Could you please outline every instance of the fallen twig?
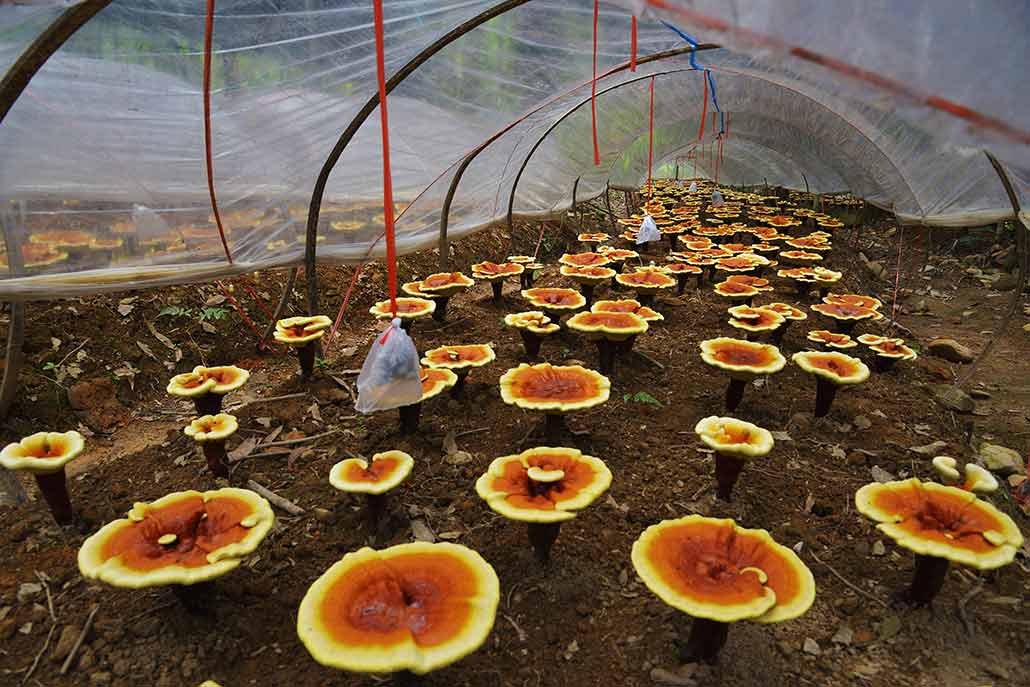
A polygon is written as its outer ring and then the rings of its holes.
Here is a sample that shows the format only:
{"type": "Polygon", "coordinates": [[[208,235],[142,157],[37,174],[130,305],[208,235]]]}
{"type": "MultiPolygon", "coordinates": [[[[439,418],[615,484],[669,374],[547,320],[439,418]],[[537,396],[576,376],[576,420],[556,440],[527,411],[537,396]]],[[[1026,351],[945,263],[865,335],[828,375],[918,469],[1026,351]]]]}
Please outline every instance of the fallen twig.
{"type": "MultiPolygon", "coordinates": [[[[266,448],[270,447],[292,445],[311,441],[340,432],[340,429],[334,429],[321,433],[294,439],[290,439],[263,443],[258,446],[261,448],[266,448]]],[[[352,419],[357,416],[345,416],[337,419],[340,420],[352,419]]]]}
{"type": "Polygon", "coordinates": [[[882,607],[888,609],[890,608],[888,604],[874,595],[862,589],[848,580],[829,564],[820,559],[811,547],[807,547],[812,558],[825,567],[836,577],[847,586],[858,593],[875,602],[882,607]]]}
{"type": "Polygon", "coordinates": [[[308,395],[308,392],[297,392],[299,393],[294,393],[270,397],[258,397],[245,400],[240,403],[231,405],[226,407],[226,410],[236,410],[249,405],[253,404],[284,400],[303,397],[308,395]]]}
{"type": "Polygon", "coordinates": [[[525,642],[527,637],[525,632],[515,621],[511,616],[502,613],[502,615],[512,626],[516,632],[518,636],[519,642],[525,642]]]}
{"type": "Polygon", "coordinates": [[[965,594],[959,599],[956,605],[956,613],[963,626],[964,630],[968,636],[973,636],[976,632],[973,624],[966,612],[966,607],[969,602],[983,590],[983,581],[978,579],[975,585],[965,594]]]}
{"type": "Polygon", "coordinates": [[[177,599],[166,603],[151,607],[132,616],[124,621],[124,626],[131,626],[132,622],[153,613],[178,605],[180,603],[177,599]]]}
{"type": "Polygon", "coordinates": [[[35,657],[31,665],[21,681],[23,685],[27,682],[34,672],[38,665],[43,654],[46,650],[56,629],[56,624],[52,624],[42,647],[35,657]]]}
{"type": "Polygon", "coordinates": [[[283,497],[275,493],[253,480],[248,480],[247,484],[250,489],[256,492],[268,500],[273,505],[292,515],[301,515],[307,512],[303,508],[283,497]]]}
{"type": "Polygon", "coordinates": [[[465,431],[455,434],[455,439],[465,436],[482,432],[489,431],[490,427],[482,427],[484,428],[479,428],[465,431]]]}
{"type": "Polygon", "coordinates": [[[634,349],[633,352],[638,357],[662,370],[665,370],[665,365],[655,359],[649,355],[640,350],[634,349]]]}
{"type": "Polygon", "coordinates": [[[91,610],[85,621],[82,629],[60,669],[59,673],[63,675],[67,673],[91,628],[95,616],[99,609],[99,604],[96,604],[91,610]]]}
{"type": "Polygon", "coordinates": [[[52,623],[56,624],[57,622],[52,595],[46,576],[39,571],[33,571],[36,577],[44,589],[46,597],[48,610],[52,623]]]}

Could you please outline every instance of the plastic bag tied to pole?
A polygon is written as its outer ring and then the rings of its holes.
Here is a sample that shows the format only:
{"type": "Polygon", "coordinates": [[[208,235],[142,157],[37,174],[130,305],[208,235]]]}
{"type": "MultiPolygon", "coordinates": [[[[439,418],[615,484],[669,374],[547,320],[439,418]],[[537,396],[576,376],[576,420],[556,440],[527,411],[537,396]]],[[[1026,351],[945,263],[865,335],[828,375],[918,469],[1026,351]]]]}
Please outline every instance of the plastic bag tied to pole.
{"type": "Polygon", "coordinates": [[[636,245],[657,241],[661,241],[661,236],[657,226],[650,214],[646,214],[639,229],[636,239],[636,245]]]}
{"type": "Polygon", "coordinates": [[[718,207],[722,206],[725,202],[721,193],[717,190],[714,190],[712,196],[711,205],[714,207],[718,207]]]}
{"type": "Polygon", "coordinates": [[[399,318],[394,318],[384,332],[375,338],[357,379],[358,396],[355,406],[356,411],[367,414],[418,403],[422,395],[419,358],[414,342],[401,327],[399,318]]]}
{"type": "Polygon", "coordinates": [[[696,181],[692,181],[688,189],[688,192],[692,193],[696,193],[697,191],[697,183],[696,181]]]}

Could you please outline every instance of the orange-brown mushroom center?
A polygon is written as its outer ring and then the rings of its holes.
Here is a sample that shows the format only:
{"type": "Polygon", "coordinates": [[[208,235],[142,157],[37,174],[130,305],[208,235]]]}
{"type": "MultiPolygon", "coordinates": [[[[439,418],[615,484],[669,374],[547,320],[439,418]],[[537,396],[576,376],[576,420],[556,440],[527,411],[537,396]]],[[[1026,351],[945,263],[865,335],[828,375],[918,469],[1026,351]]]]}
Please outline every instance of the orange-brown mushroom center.
{"type": "Polygon", "coordinates": [[[849,377],[855,375],[859,369],[858,364],[835,356],[825,355],[814,355],[807,358],[808,362],[814,367],[829,371],[840,377],[849,377]]]}
{"type": "Polygon", "coordinates": [[[603,254],[589,253],[572,254],[565,256],[564,261],[580,267],[602,264],[608,259],[603,254]]]}
{"type": "Polygon", "coordinates": [[[740,344],[721,344],[715,349],[714,356],[718,361],[728,365],[762,367],[769,365],[773,359],[771,353],[763,347],[753,347],[740,344]]]}
{"type": "Polygon", "coordinates": [[[533,454],[526,459],[527,467],[516,461],[506,463],[503,476],[495,477],[490,485],[492,489],[507,494],[505,499],[514,507],[544,510],[554,510],[556,502],[570,499],[594,481],[594,473],[588,465],[565,454],[533,454]],[[561,470],[565,473],[562,478],[553,482],[536,482],[528,477],[528,468],[537,467],[547,471],[561,470]]]}
{"type": "Polygon", "coordinates": [[[603,312],[620,313],[635,313],[641,308],[637,303],[630,301],[615,301],[606,303],[598,307],[598,310],[603,312]]]}
{"type": "Polygon", "coordinates": [[[979,552],[992,551],[995,547],[982,536],[985,531],[1004,531],[1004,523],[984,508],[966,492],[951,492],[927,491],[920,486],[904,485],[903,487],[880,491],[872,502],[876,508],[896,515],[902,520],[895,525],[913,534],[927,539],[979,552]]]}
{"type": "Polygon", "coordinates": [[[420,379],[422,384],[423,394],[427,393],[433,389],[437,383],[450,379],[446,370],[422,367],[420,370],[420,379]]]}
{"type": "Polygon", "coordinates": [[[432,351],[427,353],[427,357],[430,362],[441,364],[450,363],[469,362],[473,363],[485,360],[489,354],[489,347],[485,346],[469,345],[464,346],[450,346],[432,351]]]}
{"type": "Polygon", "coordinates": [[[720,292],[730,294],[749,294],[756,290],[754,286],[739,282],[723,282],[716,286],[720,292]]]}
{"type": "Polygon", "coordinates": [[[538,368],[528,367],[519,370],[515,376],[513,387],[520,398],[530,401],[546,401],[579,402],[596,397],[600,392],[596,380],[587,372],[575,369],[538,368]]]}
{"type": "Polygon", "coordinates": [[[579,302],[580,297],[577,292],[566,289],[534,289],[530,295],[532,301],[549,305],[570,306],[579,302]]]}
{"type": "Polygon", "coordinates": [[[634,285],[647,286],[664,286],[670,283],[670,278],[660,272],[652,271],[643,271],[641,272],[636,272],[623,276],[624,280],[634,285]]]}
{"type": "Polygon", "coordinates": [[[759,309],[754,309],[748,312],[753,312],[755,316],[750,316],[746,318],[735,319],[751,327],[767,327],[771,325],[776,324],[782,319],[776,314],[770,311],[759,309]]]}
{"type": "Polygon", "coordinates": [[[347,482],[360,483],[377,483],[389,477],[397,470],[401,463],[399,459],[391,457],[383,457],[371,462],[366,469],[355,462],[347,463],[343,477],[347,482]]]}
{"type": "Polygon", "coordinates": [[[51,440],[45,440],[39,443],[33,448],[29,449],[24,452],[24,456],[38,459],[59,458],[64,456],[71,448],[68,441],[62,437],[51,440]]]}
{"type": "Polygon", "coordinates": [[[629,328],[637,326],[638,321],[631,313],[621,312],[600,311],[596,312],[584,313],[578,317],[577,321],[581,325],[590,327],[599,326],[608,328],[619,329],[629,328]]]}
{"type": "Polygon", "coordinates": [[[432,275],[424,280],[422,281],[422,287],[437,288],[451,284],[454,284],[463,282],[460,273],[443,273],[432,275]]]}
{"type": "Polygon", "coordinates": [[[518,265],[511,263],[497,263],[486,261],[475,265],[475,270],[481,273],[495,275],[512,274],[519,271],[518,265]]]}

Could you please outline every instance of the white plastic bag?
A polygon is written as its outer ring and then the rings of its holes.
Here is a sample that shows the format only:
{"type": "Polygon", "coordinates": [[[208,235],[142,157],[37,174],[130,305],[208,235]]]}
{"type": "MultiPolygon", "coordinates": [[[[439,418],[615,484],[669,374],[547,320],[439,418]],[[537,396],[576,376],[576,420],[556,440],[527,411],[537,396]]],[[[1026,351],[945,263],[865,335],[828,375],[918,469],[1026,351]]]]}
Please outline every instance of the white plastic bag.
{"type": "Polygon", "coordinates": [[[413,404],[420,401],[422,394],[419,357],[413,341],[400,326],[400,319],[394,318],[386,329],[376,337],[364,362],[357,380],[358,396],[355,406],[357,411],[366,414],[413,404]]]}
{"type": "Polygon", "coordinates": [[[692,181],[688,189],[688,192],[692,193],[696,193],[697,191],[697,183],[696,181],[692,181]]]}
{"type": "Polygon", "coordinates": [[[714,207],[718,207],[722,206],[725,202],[721,193],[717,190],[713,191],[711,205],[714,207]]]}
{"type": "Polygon", "coordinates": [[[660,241],[661,235],[655,222],[651,216],[648,214],[644,217],[636,238],[636,244],[639,245],[654,241],[660,241]]]}

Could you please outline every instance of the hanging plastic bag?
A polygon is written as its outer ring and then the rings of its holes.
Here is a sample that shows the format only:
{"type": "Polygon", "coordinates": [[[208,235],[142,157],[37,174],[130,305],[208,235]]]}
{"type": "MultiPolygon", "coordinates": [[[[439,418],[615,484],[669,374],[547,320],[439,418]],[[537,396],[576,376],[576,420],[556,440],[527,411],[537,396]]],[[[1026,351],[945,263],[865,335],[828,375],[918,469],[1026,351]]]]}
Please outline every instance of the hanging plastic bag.
{"type": "Polygon", "coordinates": [[[636,238],[636,244],[639,245],[650,242],[661,240],[661,235],[655,222],[651,216],[648,214],[644,217],[636,238]]]}
{"type": "Polygon", "coordinates": [[[696,181],[692,181],[688,189],[688,192],[692,193],[696,193],[697,191],[697,183],[696,181]]]}
{"type": "Polygon", "coordinates": [[[358,396],[355,406],[357,411],[366,414],[418,403],[422,395],[419,358],[414,342],[400,326],[400,319],[394,318],[385,331],[376,337],[364,362],[357,380],[358,396]]]}
{"type": "Polygon", "coordinates": [[[714,207],[718,207],[722,206],[725,202],[721,193],[716,189],[712,194],[712,198],[711,205],[714,207]]]}

